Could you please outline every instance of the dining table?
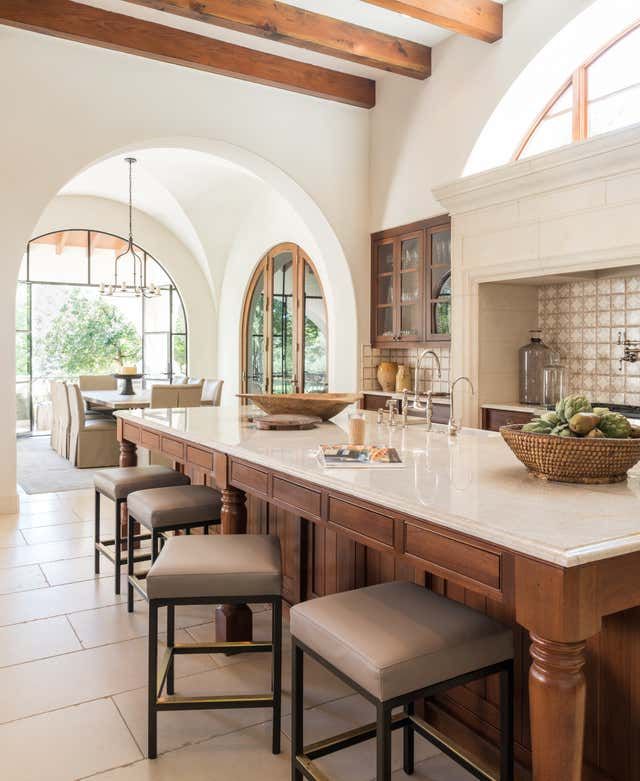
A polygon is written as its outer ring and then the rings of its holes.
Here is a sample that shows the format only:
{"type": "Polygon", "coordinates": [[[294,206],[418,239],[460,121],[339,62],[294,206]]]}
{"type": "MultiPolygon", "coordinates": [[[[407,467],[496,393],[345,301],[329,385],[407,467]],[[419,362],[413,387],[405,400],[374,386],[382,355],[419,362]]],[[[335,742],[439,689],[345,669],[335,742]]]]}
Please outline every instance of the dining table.
{"type": "Polygon", "coordinates": [[[88,408],[97,407],[106,408],[114,411],[118,410],[139,409],[150,407],[150,390],[138,390],[134,395],[125,395],[117,390],[83,390],[81,394],[88,408]]]}

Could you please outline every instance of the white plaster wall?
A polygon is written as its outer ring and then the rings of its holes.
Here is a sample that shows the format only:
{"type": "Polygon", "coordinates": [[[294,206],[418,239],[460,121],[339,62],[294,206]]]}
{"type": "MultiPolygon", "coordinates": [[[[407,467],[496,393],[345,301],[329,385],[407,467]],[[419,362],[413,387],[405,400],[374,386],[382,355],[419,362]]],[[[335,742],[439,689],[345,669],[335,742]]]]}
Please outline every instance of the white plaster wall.
{"type": "MultiPolygon", "coordinates": [[[[504,7],[504,38],[491,46],[462,36],[452,36],[433,48],[433,74],[425,83],[389,76],[379,81],[376,107],[372,110],[371,203],[370,228],[372,232],[446,212],[431,192],[434,186],[460,177],[477,140],[495,108],[511,84],[530,61],[554,35],[594,0],[511,0],[504,7]]],[[[532,120],[544,104],[544,97],[536,96],[542,104],[528,106],[532,120]]],[[[520,139],[513,138],[514,152],[520,139]]],[[[565,74],[558,74],[558,85],[565,74]]]]}
{"type": "MultiPolygon", "coordinates": [[[[358,342],[364,340],[368,325],[369,261],[367,228],[369,116],[366,111],[244,82],[2,27],[0,31],[0,103],[3,107],[0,138],[0,331],[10,336],[14,332],[15,284],[21,255],[45,208],[65,183],[94,162],[129,149],[168,147],[192,148],[237,158],[266,180],[291,203],[321,245],[324,261],[341,283],[335,285],[336,309],[341,315],[341,371],[357,385],[358,342]]],[[[13,338],[8,336],[0,360],[0,455],[4,467],[0,476],[0,511],[11,512],[17,507],[15,484],[15,403],[13,338]]]]}
{"type": "MultiPolygon", "coordinates": [[[[188,357],[190,374],[194,376],[217,377],[216,346],[217,323],[210,287],[198,262],[189,251],[169,230],[146,214],[136,210],[134,214],[136,242],[157,259],[173,279],[183,300],[189,333],[193,338],[188,338],[188,357]]],[[[42,214],[34,231],[34,235],[72,228],[99,230],[120,235],[126,235],[128,215],[126,205],[107,199],[77,196],[58,196],[50,203],[42,214]]]]}

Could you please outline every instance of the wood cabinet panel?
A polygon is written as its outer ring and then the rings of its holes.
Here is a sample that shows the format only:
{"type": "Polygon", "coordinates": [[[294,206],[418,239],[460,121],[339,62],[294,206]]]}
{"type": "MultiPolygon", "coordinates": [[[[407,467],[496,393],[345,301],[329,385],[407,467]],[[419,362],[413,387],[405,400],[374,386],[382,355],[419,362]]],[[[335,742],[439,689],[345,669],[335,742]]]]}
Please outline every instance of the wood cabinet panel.
{"type": "Polygon", "coordinates": [[[156,450],[156,451],[160,449],[160,435],[154,432],[149,431],[142,429],[140,436],[140,442],[141,446],[150,450],[156,450]]]}
{"type": "Polygon", "coordinates": [[[393,548],[394,540],[394,521],[392,517],[374,511],[360,504],[329,496],[328,520],[330,525],[357,533],[362,538],[377,542],[389,548],[393,548]]]}
{"type": "Polygon", "coordinates": [[[273,476],[271,496],[274,500],[285,504],[305,517],[320,518],[321,516],[322,496],[321,492],[277,476],[273,476]]]}
{"type": "Polygon", "coordinates": [[[181,461],[183,461],[185,456],[185,444],[179,440],[163,435],[161,438],[161,450],[163,453],[181,461]]]}
{"type": "Polygon", "coordinates": [[[499,431],[500,427],[507,425],[524,424],[530,422],[533,418],[535,414],[525,412],[511,411],[489,408],[483,408],[482,413],[482,426],[484,430],[499,431]]]}
{"type": "Polygon", "coordinates": [[[212,452],[191,446],[187,446],[187,454],[186,458],[187,462],[196,464],[204,469],[213,470],[214,461],[212,452]]]}
{"type": "Polygon", "coordinates": [[[236,459],[231,459],[230,464],[230,481],[237,487],[252,492],[256,492],[267,498],[269,493],[269,477],[268,472],[249,465],[236,459]]]}

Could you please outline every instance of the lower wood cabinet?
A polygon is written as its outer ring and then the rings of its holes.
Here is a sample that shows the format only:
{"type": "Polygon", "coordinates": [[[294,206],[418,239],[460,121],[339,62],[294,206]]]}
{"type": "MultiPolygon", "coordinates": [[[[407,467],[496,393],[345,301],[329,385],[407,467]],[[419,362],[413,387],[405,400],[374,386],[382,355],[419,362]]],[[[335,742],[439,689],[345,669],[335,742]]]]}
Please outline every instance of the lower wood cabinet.
{"type": "Polygon", "coordinates": [[[534,418],[534,413],[521,412],[490,408],[482,408],[482,428],[486,430],[497,431],[503,426],[509,425],[524,424],[529,422],[534,418]]]}

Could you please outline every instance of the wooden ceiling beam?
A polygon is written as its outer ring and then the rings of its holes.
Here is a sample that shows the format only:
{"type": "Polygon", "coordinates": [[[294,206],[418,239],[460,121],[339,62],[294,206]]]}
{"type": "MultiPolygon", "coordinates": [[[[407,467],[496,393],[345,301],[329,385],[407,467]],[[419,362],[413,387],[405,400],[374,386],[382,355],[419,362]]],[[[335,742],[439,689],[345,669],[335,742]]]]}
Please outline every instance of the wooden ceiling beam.
{"type": "Polygon", "coordinates": [[[364,0],[364,2],[412,17],[466,36],[492,43],[502,38],[503,32],[503,6],[493,0],[364,0]]]}
{"type": "Polygon", "coordinates": [[[44,34],[205,71],[366,108],[375,106],[375,81],[239,46],[204,36],[67,0],[0,0],[0,23],[44,34]]]}
{"type": "Polygon", "coordinates": [[[138,5],[304,48],[313,51],[418,79],[425,79],[431,74],[431,49],[420,44],[274,0],[155,0],[128,0],[138,5]]]}

